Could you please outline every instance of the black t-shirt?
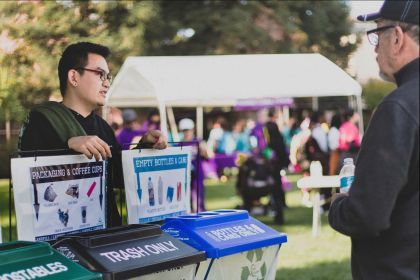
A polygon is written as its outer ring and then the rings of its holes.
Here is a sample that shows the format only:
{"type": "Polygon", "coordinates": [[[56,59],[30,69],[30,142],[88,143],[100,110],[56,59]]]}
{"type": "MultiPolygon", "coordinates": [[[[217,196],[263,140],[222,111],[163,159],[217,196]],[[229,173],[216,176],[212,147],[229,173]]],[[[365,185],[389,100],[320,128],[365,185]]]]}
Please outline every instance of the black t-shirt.
{"type": "MultiPolygon", "coordinates": [[[[124,188],[121,157],[121,148],[116,139],[112,128],[99,116],[94,112],[85,117],[74,111],[70,110],[88,135],[96,135],[111,146],[112,157],[109,161],[108,168],[108,190],[107,195],[108,205],[107,214],[108,226],[115,226],[121,224],[121,219],[118,213],[116,205],[115,198],[112,188],[124,188]]],[[[24,125],[20,143],[20,150],[25,151],[64,149],[68,149],[68,144],[62,142],[58,134],[43,114],[35,111],[31,111],[24,125]]],[[[36,155],[47,155],[41,152],[37,152],[36,155]]],[[[63,154],[62,150],[56,154],[63,154]]],[[[52,153],[47,154],[52,156],[52,153]]]]}

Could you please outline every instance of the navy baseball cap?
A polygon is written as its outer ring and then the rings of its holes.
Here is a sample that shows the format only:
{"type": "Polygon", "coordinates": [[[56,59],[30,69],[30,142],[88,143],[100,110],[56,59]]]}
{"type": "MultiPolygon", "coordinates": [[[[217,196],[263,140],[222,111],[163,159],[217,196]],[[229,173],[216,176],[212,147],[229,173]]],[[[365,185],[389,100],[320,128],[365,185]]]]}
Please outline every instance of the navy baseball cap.
{"type": "Polygon", "coordinates": [[[358,16],[357,19],[364,22],[377,20],[380,19],[384,19],[402,22],[417,25],[419,25],[419,0],[403,0],[405,1],[398,0],[385,0],[379,12],[363,15],[358,16]]]}

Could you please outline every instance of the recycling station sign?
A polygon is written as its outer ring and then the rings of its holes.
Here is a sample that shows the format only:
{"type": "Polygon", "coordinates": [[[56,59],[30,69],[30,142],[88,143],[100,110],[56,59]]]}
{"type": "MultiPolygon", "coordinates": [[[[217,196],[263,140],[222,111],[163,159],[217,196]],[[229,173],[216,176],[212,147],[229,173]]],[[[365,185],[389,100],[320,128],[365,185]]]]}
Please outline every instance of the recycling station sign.
{"type": "Polygon", "coordinates": [[[127,206],[128,224],[140,224],[163,220],[168,217],[183,215],[190,212],[191,206],[190,174],[191,170],[191,147],[172,147],[162,150],[143,149],[142,151],[136,150],[127,150],[122,152],[122,161],[124,176],[127,206]]]}
{"type": "Polygon", "coordinates": [[[106,161],[89,160],[83,155],[58,156],[19,158],[11,159],[11,165],[18,234],[19,240],[38,241],[45,241],[54,240],[58,237],[65,234],[91,231],[105,228],[106,186],[106,161]]]}

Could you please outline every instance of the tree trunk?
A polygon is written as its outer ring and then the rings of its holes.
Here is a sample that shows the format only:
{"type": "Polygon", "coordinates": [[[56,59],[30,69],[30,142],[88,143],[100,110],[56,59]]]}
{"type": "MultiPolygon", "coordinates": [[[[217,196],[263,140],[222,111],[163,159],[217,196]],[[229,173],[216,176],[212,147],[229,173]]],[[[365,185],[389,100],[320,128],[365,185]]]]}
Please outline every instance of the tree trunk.
{"type": "Polygon", "coordinates": [[[9,110],[6,109],[5,112],[5,129],[6,141],[10,141],[11,137],[11,128],[10,115],[9,110]]]}

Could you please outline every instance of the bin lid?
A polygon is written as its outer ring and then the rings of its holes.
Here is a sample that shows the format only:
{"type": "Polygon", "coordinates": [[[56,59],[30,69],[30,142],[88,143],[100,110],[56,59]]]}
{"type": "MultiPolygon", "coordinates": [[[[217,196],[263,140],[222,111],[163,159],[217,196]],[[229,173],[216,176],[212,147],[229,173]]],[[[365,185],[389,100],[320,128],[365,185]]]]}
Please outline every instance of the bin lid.
{"type": "Polygon", "coordinates": [[[76,279],[80,280],[91,279],[102,279],[101,274],[92,272],[81,266],[67,259],[51,247],[48,243],[40,242],[16,241],[14,242],[0,244],[0,279],[33,279],[37,278],[50,279],[76,279]]]}
{"type": "Polygon", "coordinates": [[[74,261],[94,271],[101,272],[105,279],[124,279],[156,272],[177,267],[198,263],[206,259],[205,253],[201,252],[169,235],[163,232],[158,225],[136,225],[132,224],[98,231],[60,237],[53,247],[74,261]]]}
{"type": "Polygon", "coordinates": [[[162,227],[164,231],[181,240],[199,250],[204,250],[209,258],[217,258],[238,253],[268,246],[277,245],[287,242],[287,234],[280,233],[262,223],[250,216],[246,210],[234,210],[222,209],[213,211],[201,212],[195,215],[189,215],[167,218],[162,227]]]}

